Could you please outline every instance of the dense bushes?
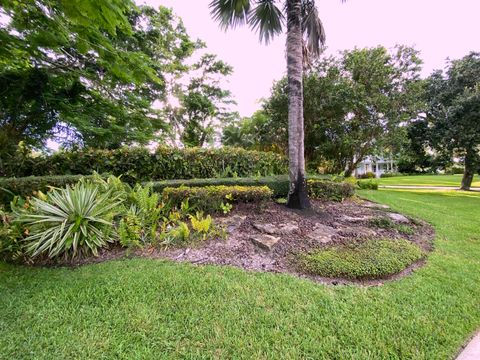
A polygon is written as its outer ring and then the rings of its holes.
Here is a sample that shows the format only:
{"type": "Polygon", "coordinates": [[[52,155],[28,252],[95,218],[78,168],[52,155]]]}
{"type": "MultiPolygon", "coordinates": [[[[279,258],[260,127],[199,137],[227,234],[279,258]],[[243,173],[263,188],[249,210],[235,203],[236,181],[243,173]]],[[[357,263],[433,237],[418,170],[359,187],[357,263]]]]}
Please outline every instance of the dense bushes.
{"type": "Polygon", "coordinates": [[[162,195],[164,200],[175,206],[179,205],[188,198],[189,206],[193,206],[197,210],[213,212],[221,210],[227,204],[235,203],[260,202],[265,201],[271,198],[273,193],[267,186],[229,186],[220,185],[216,186],[194,187],[183,186],[174,188],[170,187],[163,189],[162,195]]]}
{"type": "Polygon", "coordinates": [[[338,182],[319,180],[307,180],[307,185],[309,196],[313,198],[327,200],[337,201],[341,201],[345,199],[354,195],[355,189],[353,185],[349,183],[345,182],[338,182]]]}
{"type": "Polygon", "coordinates": [[[17,166],[4,167],[4,176],[19,177],[34,175],[39,176],[68,174],[77,175],[87,175],[93,172],[112,174],[116,176],[122,175],[123,180],[131,183],[144,181],[170,179],[183,179],[200,178],[261,176],[287,173],[288,161],[284,156],[271,152],[260,152],[228,147],[217,149],[192,148],[184,149],[160,147],[154,153],[144,148],[125,148],[113,150],[104,150],[92,149],[77,151],[66,151],[58,152],[50,156],[25,156],[21,161],[17,159],[17,166]]]}
{"type": "Polygon", "coordinates": [[[379,185],[377,181],[373,179],[368,179],[366,180],[359,180],[357,181],[357,185],[359,189],[378,190],[379,185]]]}
{"type": "Polygon", "coordinates": [[[364,174],[363,174],[356,176],[360,179],[372,179],[376,177],[375,173],[371,172],[367,172],[364,174]]]}
{"type": "MultiPolygon", "coordinates": [[[[289,188],[289,179],[287,175],[278,175],[274,176],[256,177],[239,178],[241,177],[200,179],[170,180],[156,181],[151,184],[154,191],[160,193],[167,187],[176,187],[185,186],[198,187],[223,185],[228,186],[266,186],[271,189],[273,193],[273,197],[287,197],[289,188]]],[[[28,177],[20,178],[10,178],[0,179],[0,203],[7,204],[11,201],[14,195],[18,195],[23,197],[33,195],[38,191],[46,192],[53,187],[61,188],[67,185],[76,183],[79,179],[84,178],[80,175],[66,175],[64,176],[28,177]]],[[[311,185],[317,189],[312,189],[309,194],[313,197],[318,197],[324,199],[340,200],[353,195],[353,186],[346,185],[338,181],[330,181],[326,176],[313,176],[308,179],[309,184],[314,184],[312,181],[318,182],[322,184],[311,185]],[[333,194],[333,197],[328,195],[327,193],[333,194]],[[323,190],[324,194],[319,193],[323,190]]],[[[92,176],[85,176],[89,180],[92,176]]]]}
{"type": "Polygon", "coordinates": [[[77,183],[84,176],[80,175],[65,175],[63,176],[33,176],[18,178],[0,178],[0,203],[7,204],[13,199],[14,195],[17,195],[23,197],[34,195],[37,191],[46,192],[52,188],[60,188],[68,185],[77,183]]]}
{"type": "Polygon", "coordinates": [[[314,251],[308,254],[303,254],[298,257],[299,265],[302,270],[315,275],[334,278],[338,277],[352,279],[374,279],[381,278],[398,273],[414,262],[420,260],[423,254],[420,248],[407,240],[368,240],[362,243],[354,244],[334,245],[326,248],[314,251]]]}

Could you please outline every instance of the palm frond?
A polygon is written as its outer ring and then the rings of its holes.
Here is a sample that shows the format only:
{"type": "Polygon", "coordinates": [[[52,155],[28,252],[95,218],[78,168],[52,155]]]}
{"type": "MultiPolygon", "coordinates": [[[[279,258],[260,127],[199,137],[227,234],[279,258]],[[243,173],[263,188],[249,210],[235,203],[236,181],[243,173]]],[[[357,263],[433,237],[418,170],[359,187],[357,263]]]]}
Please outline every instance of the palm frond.
{"type": "Polygon", "coordinates": [[[248,22],[253,30],[257,31],[261,41],[267,44],[272,40],[272,38],[282,32],[283,25],[285,20],[281,10],[275,5],[275,0],[259,0],[255,8],[249,14],[248,22]]]}
{"type": "Polygon", "coordinates": [[[325,43],[326,39],[325,31],[321,20],[318,14],[318,11],[314,0],[304,0],[302,3],[302,29],[304,33],[306,49],[309,56],[318,56],[321,52],[325,43]]]}
{"type": "Polygon", "coordinates": [[[247,23],[251,6],[250,0],[212,0],[209,6],[211,10],[211,14],[215,21],[218,21],[223,29],[226,29],[230,27],[235,27],[247,23]]]}

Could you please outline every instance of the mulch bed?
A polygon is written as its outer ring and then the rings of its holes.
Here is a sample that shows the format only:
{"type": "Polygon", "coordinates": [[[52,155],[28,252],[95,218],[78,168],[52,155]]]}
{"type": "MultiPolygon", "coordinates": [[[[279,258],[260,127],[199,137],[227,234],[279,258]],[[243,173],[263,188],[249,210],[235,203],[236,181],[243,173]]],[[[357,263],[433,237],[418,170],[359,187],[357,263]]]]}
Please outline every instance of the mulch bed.
{"type": "Polygon", "coordinates": [[[400,273],[381,280],[359,280],[335,279],[309,275],[299,272],[293,260],[296,254],[313,250],[334,244],[341,244],[362,241],[366,239],[406,239],[418,245],[426,252],[431,252],[435,232],[430,225],[420,220],[410,219],[407,225],[415,231],[410,236],[393,229],[385,229],[372,226],[371,219],[388,217],[389,209],[382,205],[353,198],[340,202],[334,202],[311,200],[312,208],[307,211],[293,210],[272,201],[261,205],[255,204],[239,204],[227,216],[217,216],[214,221],[229,230],[225,239],[215,238],[185,247],[175,247],[156,249],[152,247],[134,252],[129,252],[118,245],[113,245],[109,248],[100,250],[98,257],[79,258],[72,260],[61,260],[54,263],[49,260],[37,260],[34,265],[39,266],[77,266],[133,256],[167,259],[201,265],[206,264],[233,266],[247,270],[280,273],[288,273],[299,277],[308,278],[314,281],[334,285],[341,284],[382,285],[385,281],[397,279],[410,273],[424,264],[426,260],[421,260],[413,264],[400,273]],[[252,237],[263,234],[258,228],[258,224],[280,229],[282,225],[293,226],[294,230],[283,233],[271,234],[279,240],[270,250],[260,247],[252,241],[252,237]],[[326,243],[324,239],[311,236],[318,226],[321,234],[324,229],[331,229],[334,233],[326,243]]]}
{"type": "Polygon", "coordinates": [[[329,245],[360,241],[373,238],[384,239],[406,239],[416,244],[426,252],[431,251],[434,234],[433,228],[425,222],[409,218],[408,226],[414,229],[413,234],[407,235],[394,229],[385,229],[373,227],[370,223],[371,218],[388,217],[389,210],[377,204],[357,199],[350,199],[341,203],[312,200],[312,209],[308,211],[292,210],[283,205],[272,202],[260,207],[254,204],[241,204],[225,218],[216,218],[217,222],[228,222],[228,218],[237,218],[244,219],[239,226],[229,233],[226,239],[214,239],[186,248],[157,250],[149,255],[176,261],[184,261],[196,264],[230,265],[248,270],[293,274],[300,277],[305,277],[315,281],[337,285],[353,283],[368,285],[381,285],[386,280],[393,280],[408,274],[423,264],[424,260],[413,264],[399,274],[380,280],[353,280],[324,278],[300,273],[292,260],[296,253],[309,251],[329,245]],[[279,228],[284,224],[296,224],[299,228],[286,234],[271,234],[281,239],[269,250],[264,249],[253,243],[251,237],[262,233],[253,224],[271,224],[279,228]],[[308,236],[318,226],[327,226],[336,230],[328,244],[308,236]]]}

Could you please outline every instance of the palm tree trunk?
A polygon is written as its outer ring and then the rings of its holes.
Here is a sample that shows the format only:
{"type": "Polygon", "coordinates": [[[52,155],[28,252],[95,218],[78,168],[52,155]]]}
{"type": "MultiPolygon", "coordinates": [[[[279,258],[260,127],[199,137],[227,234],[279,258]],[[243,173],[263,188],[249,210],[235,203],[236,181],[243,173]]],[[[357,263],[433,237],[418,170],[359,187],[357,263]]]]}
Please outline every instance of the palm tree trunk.
{"type": "Polygon", "coordinates": [[[290,186],[287,204],[289,208],[304,209],[310,207],[306,185],[305,170],[304,147],[304,130],[303,107],[303,57],[302,38],[301,15],[301,0],[287,0],[287,40],[286,44],[287,66],[288,90],[289,103],[288,110],[289,164],[289,170],[290,186]]]}

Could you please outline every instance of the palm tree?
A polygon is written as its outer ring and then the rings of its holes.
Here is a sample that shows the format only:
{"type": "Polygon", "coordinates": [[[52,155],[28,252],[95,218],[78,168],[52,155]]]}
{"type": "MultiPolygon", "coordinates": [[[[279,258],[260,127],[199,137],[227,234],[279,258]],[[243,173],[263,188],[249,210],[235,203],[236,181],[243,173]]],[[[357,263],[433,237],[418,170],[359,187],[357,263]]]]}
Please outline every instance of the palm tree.
{"type": "Polygon", "coordinates": [[[248,25],[259,34],[261,41],[267,43],[275,36],[282,32],[285,22],[287,29],[286,54],[287,58],[287,72],[289,95],[288,125],[289,143],[289,169],[290,187],[287,205],[292,208],[302,209],[310,207],[307,191],[305,176],[303,102],[303,69],[310,57],[319,55],[325,41],[324,29],[315,5],[315,0],[213,0],[210,4],[212,16],[225,29],[244,24],[248,25]],[[277,6],[283,3],[283,11],[277,6]]]}

